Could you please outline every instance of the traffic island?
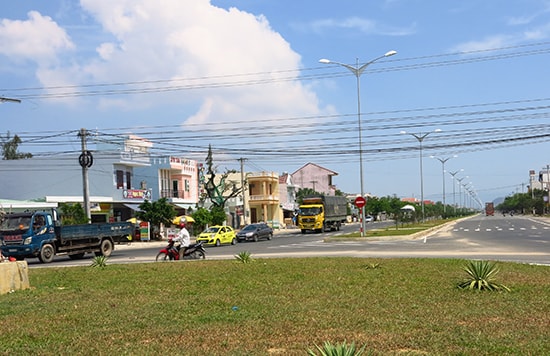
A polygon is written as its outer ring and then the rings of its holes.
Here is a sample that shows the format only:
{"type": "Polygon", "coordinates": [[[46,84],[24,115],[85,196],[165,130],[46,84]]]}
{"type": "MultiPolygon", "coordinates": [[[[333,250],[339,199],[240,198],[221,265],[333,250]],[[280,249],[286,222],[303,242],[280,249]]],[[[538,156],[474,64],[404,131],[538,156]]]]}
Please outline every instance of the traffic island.
{"type": "Polygon", "coordinates": [[[21,290],[30,288],[30,285],[28,275],[28,266],[26,261],[16,261],[10,262],[7,261],[0,263],[0,295],[1,295],[13,292],[16,290],[21,290]]]}

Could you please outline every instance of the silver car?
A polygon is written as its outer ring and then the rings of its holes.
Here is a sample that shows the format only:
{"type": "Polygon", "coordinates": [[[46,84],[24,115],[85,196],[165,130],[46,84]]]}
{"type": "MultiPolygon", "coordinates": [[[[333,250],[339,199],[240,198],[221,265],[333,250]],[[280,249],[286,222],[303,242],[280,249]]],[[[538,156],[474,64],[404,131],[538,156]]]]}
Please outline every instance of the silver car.
{"type": "Polygon", "coordinates": [[[264,238],[268,240],[271,240],[273,236],[273,230],[270,226],[265,223],[254,223],[246,226],[236,234],[238,242],[247,241],[252,241],[256,242],[260,239],[264,238]]]}

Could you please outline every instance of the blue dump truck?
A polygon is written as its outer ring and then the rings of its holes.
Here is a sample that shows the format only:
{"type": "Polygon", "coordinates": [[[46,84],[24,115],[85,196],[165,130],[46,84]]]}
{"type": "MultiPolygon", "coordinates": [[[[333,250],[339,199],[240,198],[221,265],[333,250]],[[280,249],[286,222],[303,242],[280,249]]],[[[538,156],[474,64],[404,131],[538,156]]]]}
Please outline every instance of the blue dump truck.
{"type": "Polygon", "coordinates": [[[93,253],[97,256],[104,256],[109,257],[114,249],[114,243],[129,242],[128,238],[134,232],[134,224],[129,222],[99,223],[61,226],[58,219],[56,209],[49,212],[44,211],[38,212],[12,213],[3,215],[0,219],[0,248],[4,257],[12,257],[18,260],[22,260],[26,258],[37,257],[43,263],[49,263],[53,261],[55,255],[67,255],[72,259],[82,259],[86,253],[93,253]]]}
{"type": "Polygon", "coordinates": [[[308,231],[321,232],[328,230],[332,231],[340,229],[341,224],[346,222],[347,216],[347,198],[340,196],[309,196],[304,198],[299,208],[298,225],[301,230],[301,233],[304,234],[308,231]]]}

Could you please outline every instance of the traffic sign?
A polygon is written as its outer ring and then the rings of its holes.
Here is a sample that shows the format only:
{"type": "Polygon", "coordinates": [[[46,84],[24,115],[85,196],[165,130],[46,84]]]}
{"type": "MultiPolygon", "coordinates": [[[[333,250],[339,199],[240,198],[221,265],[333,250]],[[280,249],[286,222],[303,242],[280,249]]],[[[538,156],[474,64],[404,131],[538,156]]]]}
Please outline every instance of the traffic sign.
{"type": "Polygon", "coordinates": [[[362,208],[364,205],[365,207],[366,202],[365,198],[364,198],[360,196],[355,199],[354,204],[357,206],[355,207],[362,208]]]}

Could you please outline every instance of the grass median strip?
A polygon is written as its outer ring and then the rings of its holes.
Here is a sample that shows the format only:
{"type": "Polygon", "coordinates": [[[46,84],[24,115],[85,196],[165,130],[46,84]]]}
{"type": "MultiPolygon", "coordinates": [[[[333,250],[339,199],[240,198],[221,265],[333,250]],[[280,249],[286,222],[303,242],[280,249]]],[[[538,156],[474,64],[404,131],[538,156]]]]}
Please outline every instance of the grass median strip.
{"type": "Polygon", "coordinates": [[[55,355],[64,354],[119,354],[138,355],[164,353],[188,355],[305,355],[308,350],[328,342],[336,343],[349,342],[376,354],[549,354],[550,344],[547,334],[550,323],[550,284],[548,267],[499,262],[499,280],[511,289],[509,293],[460,290],[456,284],[464,278],[465,260],[426,259],[304,258],[300,259],[256,259],[249,264],[230,260],[119,265],[108,265],[103,268],[84,267],[33,269],[29,274],[31,289],[0,296],[0,354],[20,355],[27,354],[55,355]]]}

